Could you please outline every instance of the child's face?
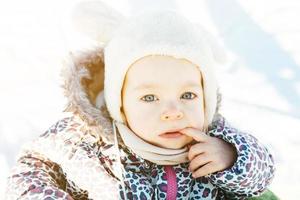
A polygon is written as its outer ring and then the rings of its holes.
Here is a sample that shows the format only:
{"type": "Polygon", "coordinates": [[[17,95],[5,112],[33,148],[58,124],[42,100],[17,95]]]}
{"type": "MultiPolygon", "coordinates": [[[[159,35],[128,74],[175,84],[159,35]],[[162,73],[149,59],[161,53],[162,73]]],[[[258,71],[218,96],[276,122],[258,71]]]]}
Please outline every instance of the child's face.
{"type": "Polygon", "coordinates": [[[186,135],[170,138],[160,136],[160,134],[177,129],[181,129],[191,127],[202,129],[204,122],[204,116],[203,93],[201,82],[201,73],[197,66],[184,59],[179,59],[169,56],[153,56],[147,56],[140,59],[131,66],[127,72],[123,87],[122,94],[123,111],[129,127],[135,134],[152,144],[162,147],[174,149],[182,148],[194,139],[186,135]]]}

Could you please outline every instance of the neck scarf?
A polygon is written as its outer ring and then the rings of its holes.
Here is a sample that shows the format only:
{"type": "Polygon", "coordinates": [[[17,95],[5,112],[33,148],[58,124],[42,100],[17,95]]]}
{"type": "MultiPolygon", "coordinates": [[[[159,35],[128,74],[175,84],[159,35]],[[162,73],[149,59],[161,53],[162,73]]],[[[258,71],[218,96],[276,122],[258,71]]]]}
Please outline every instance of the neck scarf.
{"type": "Polygon", "coordinates": [[[150,161],[159,165],[175,165],[177,164],[189,162],[188,157],[188,148],[185,146],[184,148],[178,149],[170,149],[156,146],[151,144],[137,136],[129,127],[124,124],[114,121],[113,123],[115,124],[119,131],[120,135],[123,140],[125,145],[130,148],[133,152],[144,159],[150,161]]]}

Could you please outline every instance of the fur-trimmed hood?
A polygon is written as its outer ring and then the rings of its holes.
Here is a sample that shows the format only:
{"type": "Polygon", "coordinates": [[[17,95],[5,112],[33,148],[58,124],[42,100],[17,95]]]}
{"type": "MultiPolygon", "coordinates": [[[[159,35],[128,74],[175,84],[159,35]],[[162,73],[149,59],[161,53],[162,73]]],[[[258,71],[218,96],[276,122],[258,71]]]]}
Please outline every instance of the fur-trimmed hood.
{"type": "MultiPolygon", "coordinates": [[[[64,94],[67,98],[67,104],[64,111],[72,112],[77,115],[83,120],[92,128],[98,129],[99,136],[104,142],[113,143],[114,137],[112,129],[112,118],[107,109],[104,97],[104,72],[105,68],[103,47],[90,47],[92,48],[73,51],[66,56],[63,61],[63,66],[61,74],[64,82],[62,86],[64,90],[64,94]]],[[[221,105],[221,94],[218,89],[217,100],[217,106],[215,116],[218,112],[221,105]]]]}

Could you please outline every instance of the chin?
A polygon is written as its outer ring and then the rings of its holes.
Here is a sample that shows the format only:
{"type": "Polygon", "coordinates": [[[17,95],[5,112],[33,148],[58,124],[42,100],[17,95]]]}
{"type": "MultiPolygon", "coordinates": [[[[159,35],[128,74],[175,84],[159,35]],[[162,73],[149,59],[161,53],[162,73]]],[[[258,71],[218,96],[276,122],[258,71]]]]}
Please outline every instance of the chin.
{"type": "Polygon", "coordinates": [[[187,145],[189,142],[190,144],[190,141],[187,141],[183,142],[178,142],[174,143],[170,142],[166,144],[167,143],[165,143],[161,145],[158,145],[161,147],[171,149],[180,149],[187,145]]]}

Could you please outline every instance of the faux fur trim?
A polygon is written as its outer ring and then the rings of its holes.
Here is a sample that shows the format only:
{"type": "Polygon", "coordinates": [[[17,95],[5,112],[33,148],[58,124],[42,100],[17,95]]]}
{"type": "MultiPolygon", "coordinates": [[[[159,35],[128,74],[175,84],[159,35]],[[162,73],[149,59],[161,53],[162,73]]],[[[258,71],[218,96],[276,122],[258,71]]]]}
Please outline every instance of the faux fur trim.
{"type": "Polygon", "coordinates": [[[72,112],[77,115],[92,128],[98,129],[101,131],[97,131],[105,142],[113,142],[112,125],[112,119],[109,114],[104,101],[103,104],[96,107],[96,100],[99,93],[103,91],[104,77],[103,48],[101,47],[97,47],[92,49],[87,49],[74,52],[70,52],[68,56],[63,61],[63,67],[61,71],[61,76],[63,77],[64,83],[61,85],[64,90],[64,96],[68,98],[66,107],[64,111],[67,112],[72,112]]]}

